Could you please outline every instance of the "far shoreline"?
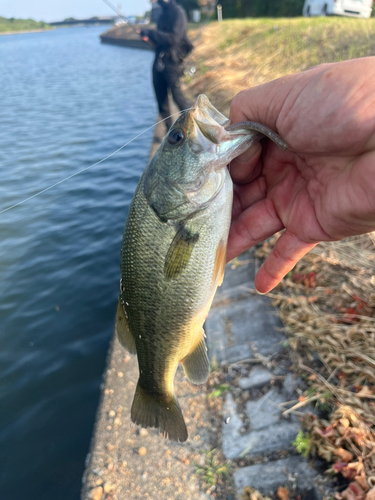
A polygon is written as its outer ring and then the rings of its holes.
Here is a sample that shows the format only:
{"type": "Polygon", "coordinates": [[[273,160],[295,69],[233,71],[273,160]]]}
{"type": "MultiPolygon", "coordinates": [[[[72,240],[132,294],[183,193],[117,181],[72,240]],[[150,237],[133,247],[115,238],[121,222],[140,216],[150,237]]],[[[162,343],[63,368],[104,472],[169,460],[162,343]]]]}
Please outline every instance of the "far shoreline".
{"type": "Polygon", "coordinates": [[[33,33],[51,31],[55,29],[53,28],[49,29],[45,29],[29,30],[16,31],[0,32],[0,36],[11,35],[23,34],[28,33],[33,33]]]}

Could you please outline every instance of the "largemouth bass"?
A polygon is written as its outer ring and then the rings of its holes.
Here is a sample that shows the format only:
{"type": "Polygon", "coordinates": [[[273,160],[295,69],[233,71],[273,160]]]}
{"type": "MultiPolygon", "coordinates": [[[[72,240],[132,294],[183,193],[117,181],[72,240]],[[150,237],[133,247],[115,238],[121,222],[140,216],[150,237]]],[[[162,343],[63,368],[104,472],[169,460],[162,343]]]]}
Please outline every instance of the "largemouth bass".
{"type": "Polygon", "coordinates": [[[147,167],[139,183],[130,208],[124,234],[121,255],[121,282],[116,324],[118,338],[125,349],[138,356],[139,378],[131,410],[131,421],[144,427],[154,427],[172,440],[186,441],[188,433],[173,387],[174,377],[178,364],[182,363],[186,377],[194,384],[203,384],[209,376],[209,363],[203,327],[217,287],[222,283],[226,258],[226,248],[231,216],[233,186],[226,164],[266,135],[283,147],[287,147],[278,135],[262,125],[250,122],[229,125],[229,120],[213,107],[204,95],[198,97],[195,107],[182,113],[173,125],[147,167]]]}

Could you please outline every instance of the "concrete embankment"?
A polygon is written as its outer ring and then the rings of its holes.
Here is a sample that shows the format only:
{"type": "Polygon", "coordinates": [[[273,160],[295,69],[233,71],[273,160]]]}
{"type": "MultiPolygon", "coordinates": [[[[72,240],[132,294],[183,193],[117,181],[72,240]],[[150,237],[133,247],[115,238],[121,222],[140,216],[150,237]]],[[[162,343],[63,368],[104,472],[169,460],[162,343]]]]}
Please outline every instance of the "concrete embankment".
{"type": "MultiPolygon", "coordinates": [[[[137,48],[147,50],[153,50],[151,46],[147,43],[140,39],[139,35],[135,31],[125,24],[121,24],[113,27],[104,33],[100,36],[102,43],[106,43],[110,44],[119,45],[132,48],[137,48]]],[[[141,26],[138,27],[141,29],[141,26]]]]}

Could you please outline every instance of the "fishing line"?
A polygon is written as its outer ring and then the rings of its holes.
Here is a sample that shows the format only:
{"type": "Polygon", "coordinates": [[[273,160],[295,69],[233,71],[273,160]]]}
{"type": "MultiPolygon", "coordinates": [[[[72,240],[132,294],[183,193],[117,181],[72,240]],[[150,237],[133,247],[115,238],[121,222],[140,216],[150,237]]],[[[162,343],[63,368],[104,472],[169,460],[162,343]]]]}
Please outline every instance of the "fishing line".
{"type": "Polygon", "coordinates": [[[184,111],[187,111],[194,108],[187,108],[171,115],[149,127],[140,133],[125,144],[109,155],[97,162],[76,172],[57,182],[40,191],[29,197],[23,200],[0,211],[0,215],[16,207],[21,205],[34,198],[46,192],[68,180],[102,163],[116,154],[127,146],[142,135],[151,129],[162,123],[169,118],[179,114],[184,111]]]}

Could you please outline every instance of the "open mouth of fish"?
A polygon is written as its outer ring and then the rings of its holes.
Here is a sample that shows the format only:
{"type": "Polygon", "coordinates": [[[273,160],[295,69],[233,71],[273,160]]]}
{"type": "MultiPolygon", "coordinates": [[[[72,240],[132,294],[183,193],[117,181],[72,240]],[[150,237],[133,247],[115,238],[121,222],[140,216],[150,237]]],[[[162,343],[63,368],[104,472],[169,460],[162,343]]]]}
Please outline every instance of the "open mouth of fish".
{"type": "Polygon", "coordinates": [[[274,142],[284,150],[288,149],[287,144],[282,140],[280,136],[266,126],[256,122],[248,121],[232,124],[229,119],[216,109],[205,95],[200,95],[197,99],[192,112],[194,120],[202,134],[211,142],[218,145],[220,150],[226,150],[227,154],[233,149],[236,157],[261,139],[267,137],[274,142]],[[242,137],[242,140],[237,140],[242,137]]]}

